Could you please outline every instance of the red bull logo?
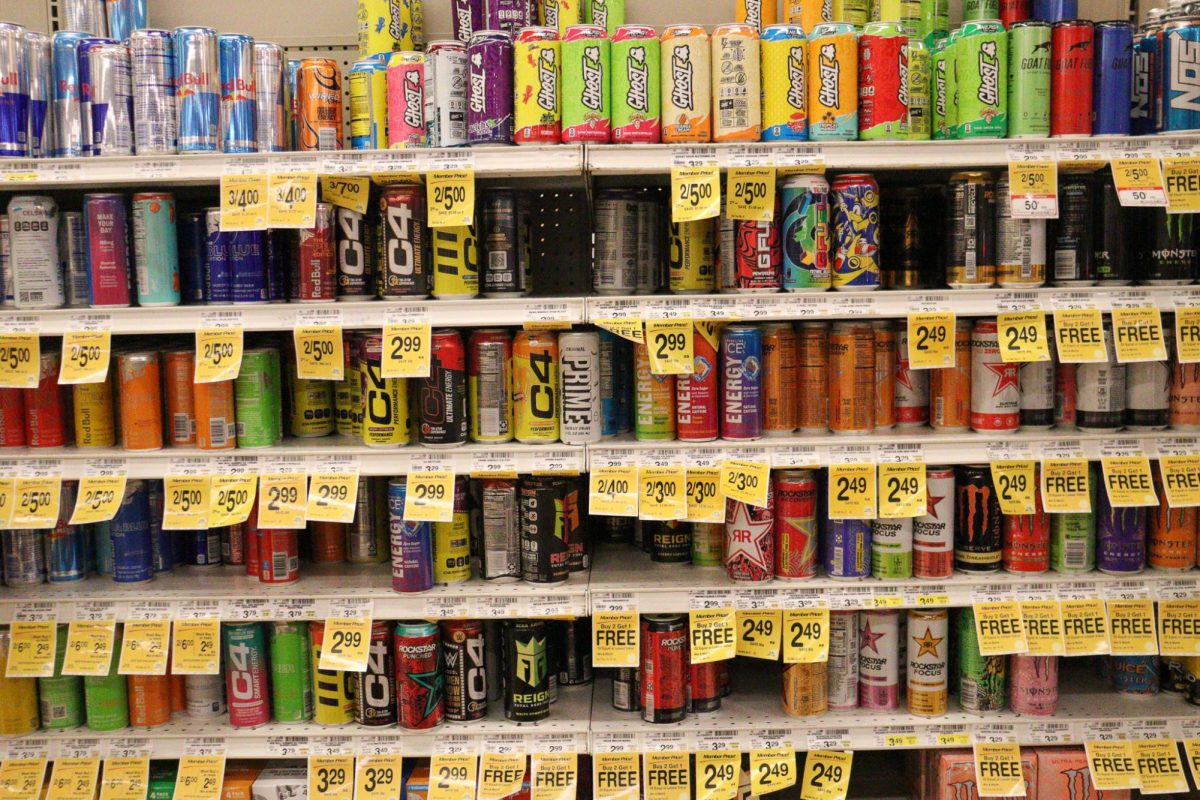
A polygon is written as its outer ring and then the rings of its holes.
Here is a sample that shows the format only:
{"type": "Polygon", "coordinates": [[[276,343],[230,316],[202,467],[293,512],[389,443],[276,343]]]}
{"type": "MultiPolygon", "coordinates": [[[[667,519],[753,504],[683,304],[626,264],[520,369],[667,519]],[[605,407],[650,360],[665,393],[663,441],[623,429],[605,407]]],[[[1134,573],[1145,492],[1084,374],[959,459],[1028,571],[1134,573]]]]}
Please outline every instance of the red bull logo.
{"type": "Polygon", "coordinates": [[[250,102],[254,100],[256,92],[256,86],[254,81],[241,77],[236,77],[231,80],[226,82],[221,85],[222,98],[226,101],[231,102],[250,102]]]}
{"type": "Polygon", "coordinates": [[[185,97],[207,92],[213,85],[213,75],[208,72],[185,72],[178,76],[176,90],[178,96],[185,97]]]}

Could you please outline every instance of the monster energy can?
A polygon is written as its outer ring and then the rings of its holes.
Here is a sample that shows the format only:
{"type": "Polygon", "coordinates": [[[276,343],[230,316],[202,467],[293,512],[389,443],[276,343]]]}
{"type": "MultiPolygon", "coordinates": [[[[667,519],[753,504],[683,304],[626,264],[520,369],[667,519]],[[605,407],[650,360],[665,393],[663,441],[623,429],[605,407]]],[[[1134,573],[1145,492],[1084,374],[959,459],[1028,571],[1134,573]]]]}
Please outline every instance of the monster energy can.
{"type": "Polygon", "coordinates": [[[66,652],[68,625],[59,625],[57,629],[54,677],[36,679],[40,708],[41,724],[44,729],[56,730],[76,727],[84,723],[83,679],[78,676],[66,676],[62,674],[63,664],[66,652]]]}
{"type": "Polygon", "coordinates": [[[957,112],[958,138],[981,138],[1004,137],[1007,133],[1007,76],[1008,40],[1003,25],[995,19],[969,21],[963,25],[961,36],[954,47],[958,95],[957,112]]]}
{"type": "Polygon", "coordinates": [[[313,689],[311,657],[307,626],[301,622],[276,622],[268,625],[272,719],[277,722],[303,722],[313,719],[313,689]]]}
{"type": "Polygon", "coordinates": [[[964,711],[980,713],[1001,710],[1005,707],[1006,687],[1006,655],[983,656],[980,652],[973,609],[968,607],[960,610],[957,622],[957,665],[960,703],[964,711]]]}
{"type": "Polygon", "coordinates": [[[1093,461],[1089,466],[1088,474],[1090,511],[1086,513],[1051,514],[1050,547],[1050,567],[1054,572],[1063,573],[1091,572],[1095,567],[1097,486],[1100,477],[1093,461]]]}

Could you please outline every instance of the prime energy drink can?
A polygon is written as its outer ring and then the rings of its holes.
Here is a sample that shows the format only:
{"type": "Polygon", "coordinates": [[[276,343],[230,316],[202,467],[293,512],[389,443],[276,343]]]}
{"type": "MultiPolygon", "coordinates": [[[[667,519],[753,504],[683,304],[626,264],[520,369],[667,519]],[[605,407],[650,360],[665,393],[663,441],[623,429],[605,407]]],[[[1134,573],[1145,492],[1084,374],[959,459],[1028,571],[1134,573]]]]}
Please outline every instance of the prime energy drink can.
{"type": "Polygon", "coordinates": [[[814,175],[792,175],[783,180],[781,188],[782,228],[782,288],[787,291],[828,290],[832,282],[830,266],[831,248],[829,185],[823,177],[814,175]]]}
{"type": "Polygon", "coordinates": [[[171,31],[140,29],[132,31],[129,41],[131,61],[133,100],[134,142],[136,154],[172,154],[177,151],[178,139],[175,92],[175,79],[176,71],[174,41],[171,31]]]}
{"type": "Polygon", "coordinates": [[[818,527],[817,502],[818,486],[815,472],[811,470],[782,470],[774,474],[774,491],[775,507],[773,527],[773,537],[775,541],[775,577],[784,580],[798,580],[812,578],[816,573],[818,527]]]}
{"type": "Polygon", "coordinates": [[[483,622],[476,620],[447,620],[440,623],[441,646],[445,671],[445,715],[448,720],[461,722],[482,719],[487,714],[487,674],[485,658],[485,640],[483,622]]]}
{"type": "Polygon", "coordinates": [[[661,105],[661,50],[657,33],[653,27],[638,25],[621,25],[612,34],[611,55],[612,141],[616,143],[658,143],[661,137],[660,109],[661,105]]]}
{"type": "Polygon", "coordinates": [[[1000,356],[997,325],[994,319],[983,319],[975,322],[971,337],[971,400],[970,423],[972,429],[979,432],[1000,433],[1014,433],[1019,425],[1020,388],[1019,383],[1019,364],[1003,361],[1000,356]]]}
{"type": "Polygon", "coordinates": [[[988,465],[964,465],[956,468],[954,564],[957,570],[973,573],[994,572],[1000,568],[1002,557],[1002,522],[999,502],[988,465]]]}
{"type": "Polygon", "coordinates": [[[1008,35],[1009,54],[1008,71],[1008,138],[1045,137],[1050,133],[1051,83],[1051,25],[1040,20],[1024,20],[1015,23],[1010,27],[1008,35]]]}
{"type": "Polygon", "coordinates": [[[218,37],[215,29],[204,27],[179,27],[174,31],[175,73],[175,90],[178,131],[178,148],[180,152],[214,152],[218,150],[219,140],[220,99],[218,37]]]}
{"type": "Polygon", "coordinates": [[[709,37],[702,27],[692,25],[672,25],[665,28],[661,36],[662,140],[667,143],[682,142],[706,142],[712,139],[712,94],[709,80],[711,57],[709,37]]]}
{"type": "Polygon", "coordinates": [[[427,142],[425,113],[426,101],[424,94],[426,84],[424,55],[418,52],[398,51],[389,56],[387,70],[387,127],[389,148],[396,149],[425,146],[427,142]]]}
{"type": "Polygon", "coordinates": [[[514,141],[518,144],[557,144],[561,138],[562,116],[559,95],[561,71],[561,43],[556,29],[545,27],[525,27],[516,35],[514,57],[515,79],[514,141]]]}
{"type": "Polygon", "coordinates": [[[880,229],[880,204],[878,184],[872,176],[859,173],[838,175],[831,186],[831,198],[834,238],[834,253],[832,275],[833,289],[840,291],[864,291],[878,289],[881,278],[879,259],[880,229]]]}
{"type": "Polygon", "coordinates": [[[371,727],[394,726],[397,721],[397,707],[394,687],[396,678],[395,657],[388,622],[374,621],[371,626],[365,672],[353,673],[354,687],[354,720],[357,724],[371,727]]]}
{"type": "Polygon", "coordinates": [[[431,522],[405,521],[406,482],[404,478],[393,478],[388,482],[387,493],[388,515],[391,546],[392,586],[394,591],[408,593],[426,591],[433,587],[433,551],[431,522]]]}
{"type": "Polygon", "coordinates": [[[482,30],[474,33],[467,48],[468,79],[467,126],[467,144],[510,144],[513,140],[514,118],[513,76],[514,52],[512,37],[509,33],[499,30],[482,30]]]}
{"type": "Polygon", "coordinates": [[[301,60],[297,77],[298,117],[298,138],[296,142],[297,149],[303,151],[325,151],[342,150],[343,138],[341,70],[336,60],[329,58],[307,58],[301,60]]]}
{"type": "Polygon", "coordinates": [[[611,99],[610,42],[604,29],[593,25],[572,25],[565,30],[562,42],[562,141],[567,143],[576,142],[609,142],[612,134],[611,99]]]}
{"type": "Polygon", "coordinates": [[[1052,27],[1051,42],[1051,103],[1050,136],[1089,136],[1092,132],[1092,119],[1094,68],[1094,24],[1086,20],[1057,21],[1052,27]]]}
{"type": "Polygon", "coordinates": [[[917,716],[930,717],[942,716],[947,712],[949,691],[949,631],[948,612],[945,608],[931,611],[911,610],[907,611],[906,649],[907,653],[906,686],[907,711],[917,716]]]}
{"type": "Polygon", "coordinates": [[[722,330],[720,347],[721,437],[726,440],[754,440],[763,436],[764,408],[762,387],[764,367],[764,358],[762,330],[755,325],[729,325],[722,330]]]}
{"type": "Polygon", "coordinates": [[[254,75],[255,133],[256,149],[260,152],[275,152],[291,149],[290,132],[287,119],[288,90],[285,78],[285,67],[286,57],[280,45],[268,42],[255,42],[253,54],[254,75]]]}
{"type": "Polygon", "coordinates": [[[254,728],[271,722],[271,715],[267,642],[262,623],[227,623],[222,626],[225,672],[230,724],[235,728],[254,728]]]}
{"type": "Polygon", "coordinates": [[[860,645],[858,611],[831,611],[829,622],[828,697],[829,709],[834,711],[858,708],[859,689],[859,661],[860,645]]]}
{"type": "Polygon", "coordinates": [[[513,437],[512,339],[508,332],[501,329],[481,329],[472,332],[468,344],[469,359],[468,390],[470,418],[469,431],[471,440],[477,442],[499,443],[511,441],[513,437]]]}
{"type": "Polygon", "coordinates": [[[855,140],[858,132],[858,47],[855,27],[849,22],[820,23],[810,31],[807,64],[809,138],[814,141],[855,140]]]}
{"type": "Polygon", "coordinates": [[[468,72],[467,49],[464,43],[453,41],[436,41],[429,44],[426,51],[425,76],[425,116],[429,145],[435,147],[461,146],[467,144],[468,108],[468,72]]]}
{"type": "Polygon", "coordinates": [[[870,22],[863,29],[859,37],[859,138],[864,140],[901,139],[908,138],[909,124],[909,86],[908,37],[898,22],[870,22]]]}
{"type": "Polygon", "coordinates": [[[864,578],[870,574],[872,561],[872,540],[873,526],[871,520],[827,519],[821,541],[822,555],[822,562],[828,577],[838,579],[851,580],[864,578]]]}
{"type": "Polygon", "coordinates": [[[257,152],[257,131],[254,56],[254,38],[241,34],[219,34],[218,41],[221,98],[219,139],[221,151],[231,153],[257,152]]]}
{"type": "Polygon", "coordinates": [[[354,699],[354,673],[319,669],[321,652],[324,646],[325,624],[322,620],[308,623],[308,631],[310,639],[311,671],[313,683],[314,712],[312,719],[318,725],[344,725],[353,721],[354,699]]]}
{"type": "Polygon", "coordinates": [[[1047,234],[1047,222],[1042,219],[1015,219],[1011,212],[1009,175],[1006,170],[1000,176],[995,187],[995,242],[996,282],[1002,287],[1015,289],[1022,288],[1036,288],[1044,285],[1046,278],[1047,234]]]}
{"type": "Polygon", "coordinates": [[[641,619],[639,684],[643,719],[648,722],[659,723],[677,722],[685,718],[687,712],[688,656],[688,630],[686,618],[682,615],[646,615],[641,619]]]}
{"type": "Polygon", "coordinates": [[[899,695],[899,648],[901,636],[898,611],[885,610],[881,611],[864,611],[859,614],[859,706],[866,709],[881,710],[891,710],[898,707],[899,695]]]}
{"type": "Polygon", "coordinates": [[[712,34],[712,90],[714,106],[713,123],[713,140],[719,142],[758,141],[761,137],[762,119],[760,61],[758,31],[752,24],[734,24],[717,25],[712,34]]]}
{"type": "MultiPolygon", "coordinates": [[[[996,280],[996,218],[997,190],[992,174],[987,172],[960,172],[952,174],[950,183],[952,216],[947,257],[947,284],[952,288],[969,288],[990,287],[996,280]]],[[[1005,206],[1009,204],[1006,196],[1002,201],[1005,206]]]]}
{"type": "Polygon", "coordinates": [[[559,334],[559,371],[561,383],[561,440],[567,444],[592,444],[600,441],[602,434],[602,419],[600,387],[599,333],[592,332],[566,332],[559,334]]]}
{"type": "Polygon", "coordinates": [[[946,579],[954,573],[954,544],[956,493],[955,471],[952,467],[931,466],[926,468],[927,500],[926,513],[913,519],[913,573],[915,577],[926,579],[946,579]]]}
{"type": "Polygon", "coordinates": [[[515,335],[513,346],[513,390],[515,438],[522,443],[545,443],[558,441],[560,433],[559,420],[559,404],[558,343],[552,333],[521,331],[515,335]]]}
{"type": "Polygon", "coordinates": [[[1113,20],[1096,23],[1094,30],[1094,55],[1092,127],[1092,135],[1129,135],[1131,131],[1131,110],[1133,25],[1126,21],[1113,20]]]}
{"type": "Polygon", "coordinates": [[[313,719],[314,709],[312,666],[308,629],[304,623],[279,621],[266,624],[269,651],[271,702],[271,718],[277,722],[304,722],[313,719]]]}
{"type": "Polygon", "coordinates": [[[570,569],[570,534],[567,527],[568,480],[546,476],[531,476],[523,480],[520,487],[520,528],[521,576],[524,581],[535,583],[556,583],[567,580],[570,569]]]}
{"type": "Polygon", "coordinates": [[[547,625],[546,620],[513,620],[503,622],[505,707],[505,718],[515,722],[535,722],[548,717],[551,703],[550,683],[551,671],[558,671],[549,664],[547,625]]]}
{"type": "Polygon", "coordinates": [[[350,96],[350,145],[353,150],[381,149],[387,146],[388,103],[387,64],[380,54],[354,63],[347,77],[350,96]]]}
{"type": "Polygon", "coordinates": [[[980,654],[973,608],[967,607],[960,610],[956,622],[956,634],[957,646],[955,663],[958,674],[959,701],[964,711],[978,713],[1004,710],[1006,698],[1006,655],[984,656],[980,654]]]}

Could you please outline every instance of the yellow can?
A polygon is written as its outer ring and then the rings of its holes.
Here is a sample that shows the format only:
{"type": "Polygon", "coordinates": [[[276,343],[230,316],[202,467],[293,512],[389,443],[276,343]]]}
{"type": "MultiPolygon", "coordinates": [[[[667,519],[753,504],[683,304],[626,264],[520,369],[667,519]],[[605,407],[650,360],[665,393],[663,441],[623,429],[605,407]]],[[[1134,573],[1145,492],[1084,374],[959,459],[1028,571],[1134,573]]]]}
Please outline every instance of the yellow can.
{"type": "Polygon", "coordinates": [[[439,299],[462,299],[476,297],[479,293],[478,252],[475,226],[455,226],[431,229],[432,247],[432,296],[439,299]]]}
{"type": "Polygon", "coordinates": [[[423,11],[422,0],[358,0],[357,13],[357,29],[358,55],[360,59],[379,53],[397,50],[411,51],[424,49],[423,11]]]}
{"type": "Polygon", "coordinates": [[[778,21],[778,0],[737,0],[735,18],[737,22],[749,25],[757,32],[762,31],[766,26],[774,24],[778,21]]]}
{"type": "Polygon", "coordinates": [[[334,385],[331,381],[304,379],[297,378],[297,367],[294,359],[287,359],[287,377],[290,390],[289,397],[289,428],[292,435],[298,438],[310,438],[326,436],[333,433],[335,426],[334,385]]]}
{"type": "Polygon", "coordinates": [[[794,717],[809,717],[823,715],[828,711],[828,662],[785,664],[782,673],[782,709],[788,715],[794,717]]]}
{"type": "Polygon", "coordinates": [[[368,336],[363,343],[359,363],[361,394],[361,435],[363,444],[369,447],[396,447],[407,444],[410,440],[409,423],[409,402],[406,380],[399,378],[382,378],[382,336],[368,336]]]}
{"type": "Polygon", "coordinates": [[[560,35],[566,32],[567,27],[584,23],[582,11],[583,0],[538,0],[537,4],[539,21],[542,26],[556,28],[560,35]]]}
{"type": "Polygon", "coordinates": [[[325,625],[323,621],[309,622],[311,665],[313,688],[314,722],[321,725],[343,725],[352,722],[354,714],[354,701],[351,687],[356,673],[318,669],[323,645],[325,625]]]}
{"type": "Polygon", "coordinates": [[[715,289],[717,219],[703,219],[687,222],[669,223],[668,286],[671,294],[708,294],[715,289]]]}
{"type": "Polygon", "coordinates": [[[30,734],[39,728],[40,722],[36,678],[5,678],[11,641],[10,633],[4,629],[0,634],[0,697],[4,697],[4,702],[0,704],[0,735],[9,736],[20,736],[30,734]]]}
{"type": "Polygon", "coordinates": [[[948,612],[944,609],[930,611],[913,610],[907,611],[907,706],[910,714],[929,717],[942,716],[948,711],[948,644],[950,640],[948,630],[948,612]]]}
{"type": "Polygon", "coordinates": [[[560,435],[559,418],[558,338],[553,332],[521,331],[516,334],[513,345],[513,390],[515,437],[517,441],[525,443],[545,443],[558,441],[560,435]]]}
{"type": "Polygon", "coordinates": [[[855,28],[846,22],[821,23],[809,34],[807,72],[808,90],[806,99],[808,106],[809,134],[811,140],[855,140],[858,135],[858,46],[855,28]]]}
{"type": "Polygon", "coordinates": [[[832,0],[832,21],[848,23],[860,27],[867,23],[869,14],[868,0],[832,0]]]}
{"type": "Polygon", "coordinates": [[[722,24],[715,28],[711,39],[712,49],[711,63],[712,71],[711,89],[713,96],[713,140],[717,142],[757,142],[761,137],[761,104],[759,38],[758,29],[748,24],[722,24]]]}
{"type": "Polygon", "coordinates": [[[711,140],[712,127],[710,74],[711,48],[708,35],[701,26],[690,25],[673,25],[666,28],[661,37],[661,99],[662,139],[663,143],[684,142],[707,142],[711,140]]]}
{"type": "Polygon", "coordinates": [[[450,522],[433,522],[434,550],[434,559],[433,570],[434,582],[438,584],[455,584],[467,581],[471,575],[470,542],[470,515],[468,509],[467,482],[465,477],[457,476],[454,484],[453,517],[450,522]]]}
{"type": "Polygon", "coordinates": [[[786,21],[792,24],[799,24],[807,34],[818,24],[833,21],[833,0],[786,0],[787,4],[786,21]]]}
{"type": "Polygon", "coordinates": [[[529,27],[519,31],[514,44],[514,141],[518,144],[557,144],[561,137],[562,116],[559,89],[561,66],[561,45],[557,28],[529,27]]]}
{"type": "Polygon", "coordinates": [[[76,446],[81,448],[104,447],[111,447],[115,445],[116,435],[113,407],[112,374],[107,379],[98,383],[73,385],[74,426],[76,446]]]}
{"type": "Polygon", "coordinates": [[[762,141],[802,141],[808,139],[807,96],[807,40],[801,25],[795,24],[774,25],[763,33],[760,43],[762,88],[762,141]]]}
{"type": "Polygon", "coordinates": [[[358,339],[351,333],[344,337],[343,343],[344,353],[344,377],[336,386],[334,392],[335,414],[335,429],[339,436],[358,436],[358,432],[355,428],[355,420],[360,404],[356,397],[360,397],[360,373],[358,367],[358,339]]]}

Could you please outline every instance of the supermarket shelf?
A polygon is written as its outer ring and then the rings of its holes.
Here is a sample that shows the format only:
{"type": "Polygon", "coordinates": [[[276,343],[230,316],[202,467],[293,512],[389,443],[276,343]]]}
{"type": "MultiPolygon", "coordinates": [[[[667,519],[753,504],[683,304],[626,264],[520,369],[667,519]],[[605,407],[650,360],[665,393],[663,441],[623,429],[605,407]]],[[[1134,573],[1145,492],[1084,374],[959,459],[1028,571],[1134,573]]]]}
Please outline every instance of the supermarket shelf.
{"type": "Polygon", "coordinates": [[[50,758],[54,758],[68,740],[86,739],[103,755],[111,748],[120,747],[136,750],[147,750],[151,758],[179,758],[185,754],[185,747],[190,739],[212,739],[223,743],[230,758],[307,757],[311,746],[329,745],[331,739],[348,754],[377,752],[376,747],[392,747],[406,757],[429,757],[440,742],[452,742],[481,753],[489,738],[520,736],[526,753],[534,753],[538,745],[550,740],[573,744],[578,752],[587,752],[592,686],[561,688],[558,702],[551,706],[550,717],[538,723],[517,723],[505,720],[502,701],[489,703],[489,714],[485,719],[465,723],[447,722],[432,730],[417,732],[352,724],[333,726],[304,723],[289,724],[273,723],[254,729],[236,730],[230,727],[227,716],[204,720],[178,715],[168,724],[151,729],[125,729],[109,733],[98,733],[81,728],[52,733],[40,732],[22,741],[23,745],[44,741],[50,758]]]}
{"type": "Polygon", "coordinates": [[[644,614],[689,612],[693,598],[711,600],[723,597],[739,608],[779,609],[787,607],[827,605],[834,610],[944,606],[958,607],[971,605],[977,593],[994,592],[1000,585],[1017,600],[1059,599],[1060,595],[1103,597],[1115,593],[1143,593],[1151,599],[1177,599],[1185,596],[1200,597],[1200,569],[1183,572],[1148,572],[1131,578],[1100,573],[1019,575],[1001,572],[973,575],[957,572],[945,580],[880,580],[872,578],[837,580],[821,576],[801,581],[737,582],[730,580],[723,568],[652,562],[649,555],[630,546],[600,545],[595,553],[589,591],[590,601],[609,599],[615,594],[644,614]]]}
{"type": "Polygon", "coordinates": [[[170,604],[159,610],[175,618],[183,604],[217,603],[216,612],[224,621],[324,619],[331,615],[331,603],[349,596],[373,600],[373,619],[438,618],[477,618],[490,619],[587,614],[588,573],[573,573],[566,582],[556,584],[486,581],[474,578],[464,584],[440,585],[424,593],[403,594],[392,591],[390,564],[304,564],[298,582],[271,586],[245,574],[244,567],[181,567],[146,584],[117,584],[106,576],[92,575],[80,582],[7,588],[0,593],[0,623],[9,623],[22,604],[54,601],[59,623],[69,622],[86,609],[94,611],[99,604],[120,622],[126,621],[137,604],[150,601],[170,604]]]}

